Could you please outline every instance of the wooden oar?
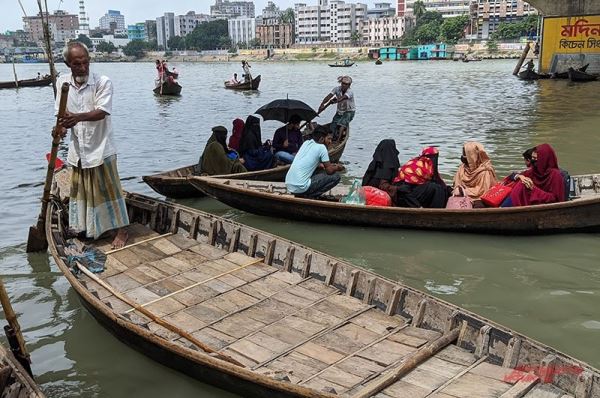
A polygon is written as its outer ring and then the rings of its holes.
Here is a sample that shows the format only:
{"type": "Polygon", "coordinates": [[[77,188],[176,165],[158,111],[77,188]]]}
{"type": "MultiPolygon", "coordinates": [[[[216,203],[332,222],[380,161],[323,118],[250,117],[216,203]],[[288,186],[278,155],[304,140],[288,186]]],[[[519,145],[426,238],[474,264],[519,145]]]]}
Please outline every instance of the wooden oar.
{"type": "MultiPolygon", "coordinates": [[[[332,102],[335,97],[336,96],[332,96],[322,109],[315,115],[315,118],[319,116],[327,107],[333,103],[334,102],[332,102]]],[[[299,127],[301,131],[308,123],[312,121],[312,119],[309,121],[305,121],[305,123],[299,127]]]]}
{"type": "Polygon", "coordinates": [[[13,71],[15,83],[16,88],[19,88],[18,80],[15,65],[14,59],[14,55],[13,53],[12,62],[13,71]]]}
{"type": "Polygon", "coordinates": [[[59,109],[53,134],[52,147],[48,164],[46,177],[42,199],[42,205],[40,214],[36,225],[30,227],[26,251],[28,252],[46,251],[48,245],[45,233],[45,219],[50,195],[50,191],[52,182],[59,144],[61,140],[61,136],[58,132],[61,127],[60,120],[65,115],[69,89],[69,83],[65,82],[61,88],[61,95],[59,109]]]}

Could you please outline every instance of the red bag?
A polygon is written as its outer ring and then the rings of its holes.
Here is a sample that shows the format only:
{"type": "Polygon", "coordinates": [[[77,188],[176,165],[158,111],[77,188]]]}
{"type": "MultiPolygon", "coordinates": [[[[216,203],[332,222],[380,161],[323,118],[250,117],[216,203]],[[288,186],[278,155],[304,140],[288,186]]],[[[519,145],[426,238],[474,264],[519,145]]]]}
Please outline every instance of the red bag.
{"type": "Polygon", "coordinates": [[[497,183],[493,186],[485,193],[481,197],[482,202],[488,206],[493,207],[499,207],[502,203],[510,194],[512,190],[512,186],[514,183],[507,184],[503,183],[497,183]]]}
{"type": "Polygon", "coordinates": [[[391,197],[384,191],[374,187],[370,186],[365,186],[361,188],[363,188],[365,195],[366,205],[371,206],[383,206],[388,207],[392,205],[391,197]]]}

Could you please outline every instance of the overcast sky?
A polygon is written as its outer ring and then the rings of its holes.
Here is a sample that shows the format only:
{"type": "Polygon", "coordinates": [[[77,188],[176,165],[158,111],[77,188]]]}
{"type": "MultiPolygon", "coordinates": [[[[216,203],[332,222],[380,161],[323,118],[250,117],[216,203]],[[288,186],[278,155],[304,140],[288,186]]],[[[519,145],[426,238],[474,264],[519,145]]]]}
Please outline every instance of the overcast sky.
{"type": "MultiPolygon", "coordinates": [[[[86,0],[85,4],[91,27],[99,26],[99,18],[105,14],[108,9],[119,10],[125,17],[125,23],[130,24],[156,18],[166,12],[173,12],[177,14],[184,14],[191,10],[201,13],[209,13],[211,4],[215,4],[214,0],[173,0],[169,1],[147,0],[86,0]]],[[[0,33],[10,30],[23,29],[22,21],[23,13],[17,0],[0,0],[3,5],[0,15],[0,33]]],[[[50,11],[59,9],[78,14],[79,9],[79,0],[47,0],[50,11]]],[[[318,0],[274,0],[275,4],[282,8],[293,7],[294,3],[318,4],[318,0]]],[[[34,15],[38,13],[36,0],[20,0],[28,15],[34,15]]],[[[254,0],[256,12],[258,15],[266,5],[268,0],[254,0]]],[[[355,0],[348,0],[349,3],[356,2],[366,3],[370,6],[374,5],[374,0],[361,1],[355,0]]],[[[376,0],[380,2],[387,2],[394,3],[394,0],[376,0]]]]}

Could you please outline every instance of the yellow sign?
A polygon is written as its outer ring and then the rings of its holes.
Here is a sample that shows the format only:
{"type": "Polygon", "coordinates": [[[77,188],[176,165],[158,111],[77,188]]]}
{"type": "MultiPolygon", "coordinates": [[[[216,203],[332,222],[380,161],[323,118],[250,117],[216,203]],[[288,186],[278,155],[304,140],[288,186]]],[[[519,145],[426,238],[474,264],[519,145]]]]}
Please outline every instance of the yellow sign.
{"type": "Polygon", "coordinates": [[[600,54],[600,15],[588,15],[586,16],[556,17],[548,17],[544,18],[543,27],[542,50],[540,61],[540,69],[542,73],[556,72],[557,65],[564,61],[567,65],[570,59],[579,57],[584,59],[586,54],[600,54]]]}

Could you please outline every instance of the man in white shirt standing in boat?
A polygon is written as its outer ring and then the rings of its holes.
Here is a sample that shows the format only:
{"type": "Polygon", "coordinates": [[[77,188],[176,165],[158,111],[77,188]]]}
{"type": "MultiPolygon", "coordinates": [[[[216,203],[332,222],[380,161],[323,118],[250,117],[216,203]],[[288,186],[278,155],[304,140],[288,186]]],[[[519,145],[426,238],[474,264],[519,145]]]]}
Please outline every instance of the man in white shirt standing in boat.
{"type": "Polygon", "coordinates": [[[341,76],[337,78],[340,86],[335,87],[323,100],[319,108],[319,113],[325,109],[326,105],[331,100],[332,103],[337,103],[337,110],[331,122],[331,130],[334,135],[334,141],[338,139],[338,137],[344,137],[348,129],[350,123],[353,119],[355,114],[356,108],[354,100],[354,95],[350,88],[353,79],[349,76],[341,76]]]}
{"type": "MultiPolygon", "coordinates": [[[[66,115],[59,120],[62,127],[57,133],[64,137],[68,129],[72,129],[67,161],[72,168],[69,210],[69,227],[74,233],[85,233],[87,238],[97,239],[106,231],[117,230],[112,244],[114,249],[124,247],[128,237],[125,227],[129,224],[128,216],[117,169],[117,153],[114,141],[111,121],[113,86],[110,78],[89,72],[90,55],[86,46],[79,42],[70,42],[62,53],[66,64],[72,72],[61,76],[56,84],[60,87],[65,81],[70,84],[66,115]]],[[[56,99],[55,108],[57,112],[60,101],[60,92],[56,99]]]]}

